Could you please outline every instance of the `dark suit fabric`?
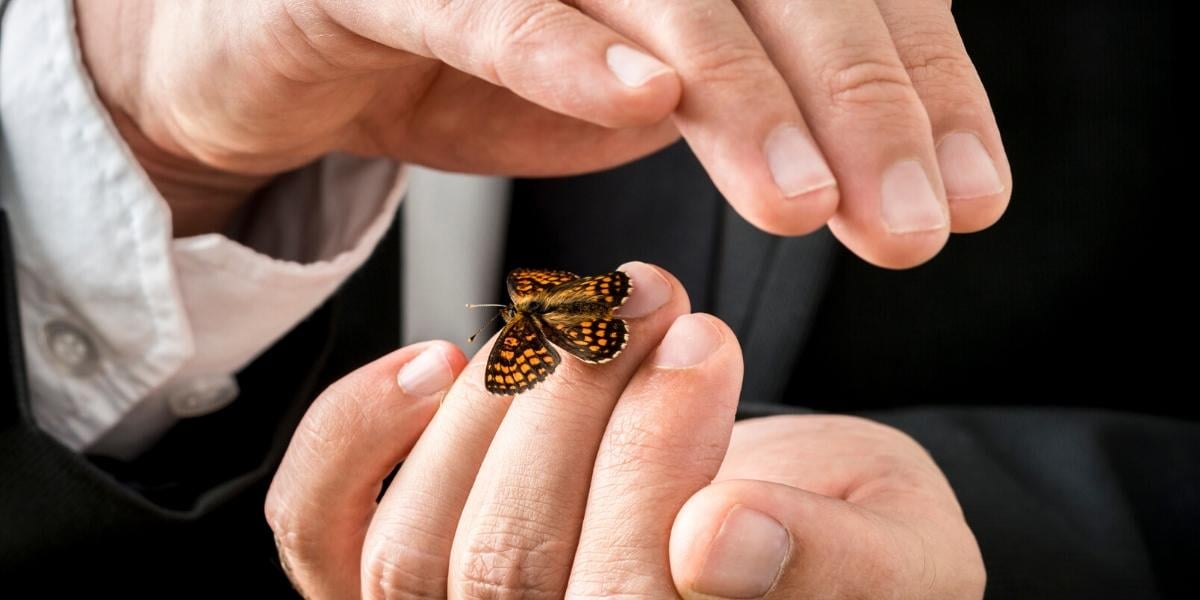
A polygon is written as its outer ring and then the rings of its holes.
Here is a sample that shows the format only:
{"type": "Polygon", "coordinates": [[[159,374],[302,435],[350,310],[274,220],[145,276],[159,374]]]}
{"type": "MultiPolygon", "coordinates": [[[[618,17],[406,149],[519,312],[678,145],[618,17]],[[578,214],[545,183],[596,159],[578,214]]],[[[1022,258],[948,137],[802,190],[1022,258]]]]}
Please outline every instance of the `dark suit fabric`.
{"type": "Polygon", "coordinates": [[[279,567],[263,513],[263,498],[295,425],[317,392],[341,375],[398,347],[398,241],[394,227],[369,262],[345,284],[339,295],[308,318],[237,377],[241,393],[238,401],[214,414],[182,421],[148,452],[132,462],[76,454],[32,425],[23,374],[6,220],[0,236],[4,348],[0,378],[0,583],[41,585],[50,598],[78,592],[125,597],[291,597],[291,589],[279,567]]]}
{"type": "MultiPolygon", "coordinates": [[[[1190,317],[1172,283],[1186,273],[1174,251],[1173,197],[1164,142],[1174,126],[1171,5],[1075,0],[1055,3],[955,3],[959,24],[996,110],[1016,179],[1012,207],[999,225],[984,233],[957,237],[928,265],[902,273],[876,269],[840,249],[826,231],[790,240],[761,234],[731,212],[682,143],[609,172],[579,177],[519,181],[515,187],[506,265],[566,268],[592,274],[634,259],[659,263],[681,278],[696,310],[714,312],[732,325],[745,349],[747,369],[740,417],[827,410],[858,413],[896,426],[923,443],[949,477],[980,544],[989,571],[989,598],[1151,598],[1181,596],[1200,551],[1200,427],[1172,392],[1193,369],[1159,341],[1187,333],[1190,317]]],[[[394,229],[365,268],[329,302],[238,376],[242,397],[221,412],[182,422],[146,455],[132,464],[71,453],[33,426],[29,417],[7,234],[0,229],[0,300],[4,343],[0,356],[0,583],[40,583],[51,597],[76,590],[130,597],[290,595],[261,512],[264,492],[293,428],[312,398],[328,381],[396,347],[399,258],[394,229]]]]}

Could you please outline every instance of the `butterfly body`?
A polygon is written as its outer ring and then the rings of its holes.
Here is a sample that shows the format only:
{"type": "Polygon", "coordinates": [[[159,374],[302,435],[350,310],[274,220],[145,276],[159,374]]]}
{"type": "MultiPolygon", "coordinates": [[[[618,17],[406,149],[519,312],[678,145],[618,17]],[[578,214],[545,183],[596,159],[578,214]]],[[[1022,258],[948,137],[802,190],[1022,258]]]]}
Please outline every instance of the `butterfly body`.
{"type": "Polygon", "coordinates": [[[507,284],[512,303],[500,311],[505,323],[490,353],[485,370],[485,385],[489,392],[501,395],[515,395],[528,390],[547,378],[562,361],[556,347],[587,363],[605,363],[617,357],[628,341],[627,323],[612,313],[628,298],[631,288],[628,276],[619,271],[581,278],[570,272],[527,269],[516,269],[509,274],[507,284]]]}

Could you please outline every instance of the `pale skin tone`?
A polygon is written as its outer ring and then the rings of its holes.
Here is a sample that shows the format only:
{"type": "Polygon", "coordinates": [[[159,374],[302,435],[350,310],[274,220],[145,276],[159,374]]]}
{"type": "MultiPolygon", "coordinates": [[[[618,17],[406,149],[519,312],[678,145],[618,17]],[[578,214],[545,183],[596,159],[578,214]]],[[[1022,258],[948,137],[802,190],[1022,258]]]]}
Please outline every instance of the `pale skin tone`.
{"type": "MultiPolygon", "coordinates": [[[[803,234],[826,224],[852,252],[877,265],[904,269],[933,258],[952,232],[975,232],[996,222],[1007,205],[1012,182],[1000,137],[983,88],[960,41],[946,0],[693,0],[688,2],[356,0],[257,0],[190,2],[78,0],[77,11],[85,61],[118,128],[169,203],[177,236],[222,230],[249,195],[275,175],[338,150],[455,170],[516,175],[558,175],[606,168],[650,153],[683,136],[729,202],[752,223],[775,234],[803,234]]],[[[672,299],[641,322],[627,356],[597,371],[569,362],[537,394],[513,403],[479,394],[478,357],[444,397],[446,403],[426,429],[436,401],[408,396],[395,383],[396,372],[418,352],[410,347],[369,365],[326,392],[309,413],[273,486],[267,512],[307,593],[314,597],[377,596],[394,585],[405,595],[465,597],[528,593],[584,596],[619,590],[653,594],[672,588],[691,598],[714,563],[704,558],[724,518],[762,525],[750,514],[765,514],[788,529],[786,559],[768,595],[828,597],[979,597],[984,577],[979,553],[947,485],[928,455],[901,433],[860,420],[807,416],[731,425],[741,368],[735,339],[723,325],[720,347],[701,364],[663,374],[648,359],[673,318],[688,311],[674,283],[672,299]],[[372,489],[415,442],[402,476],[376,510],[372,489]],[[423,535],[436,550],[399,543],[423,535]]],[[[455,375],[466,360],[446,345],[437,344],[455,375]]]]}
{"type": "Polygon", "coordinates": [[[946,0],[691,0],[684,2],[417,0],[257,0],[182,2],[79,0],[78,9],[84,52],[101,94],[129,141],[172,204],[177,235],[219,230],[247,195],[271,176],[337,149],[455,170],[522,175],[566,174],[604,168],[642,156],[684,136],[731,205],[762,229],[788,235],[807,233],[826,223],[846,246],[867,261],[894,268],[917,265],[937,254],[951,232],[973,232],[995,223],[1007,205],[1012,179],[986,95],[960,40],[946,0]]]}
{"type": "Polygon", "coordinates": [[[622,310],[633,332],[625,352],[610,364],[589,366],[568,357],[549,380],[512,400],[483,390],[486,350],[469,360],[447,342],[428,342],[404,348],[362,368],[329,388],[311,407],[295,435],[267,496],[266,511],[295,585],[313,598],[548,598],[569,597],[954,598],[981,598],[985,579],[980,553],[947,481],[923,449],[901,432],[863,419],[839,416],[789,416],[733,422],[743,370],[740,349],[732,332],[716,317],[689,313],[689,300],[677,280],[654,266],[627,265],[635,295],[622,310]],[[779,523],[774,538],[740,538],[732,547],[715,542],[718,530],[736,538],[750,509],[752,522],[779,523]],[[406,365],[420,361],[434,365],[437,384],[405,387],[406,365]],[[402,458],[405,463],[377,505],[382,480],[402,458]],[[775,555],[748,560],[776,541],[775,555]]]}

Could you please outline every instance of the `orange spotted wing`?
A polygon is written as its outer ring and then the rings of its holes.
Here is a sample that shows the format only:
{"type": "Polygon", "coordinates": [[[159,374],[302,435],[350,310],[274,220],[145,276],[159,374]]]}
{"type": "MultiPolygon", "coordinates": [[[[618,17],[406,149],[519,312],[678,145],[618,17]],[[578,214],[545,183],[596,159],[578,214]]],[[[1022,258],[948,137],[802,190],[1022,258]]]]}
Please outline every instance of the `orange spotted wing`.
{"type": "Polygon", "coordinates": [[[616,358],[626,346],[629,336],[627,323],[612,314],[629,296],[631,289],[629,276],[619,271],[581,278],[569,272],[518,268],[508,275],[507,284],[512,303],[502,313],[507,321],[490,353],[486,366],[485,383],[489,392],[502,395],[514,395],[526,391],[547,378],[559,364],[560,358],[551,343],[587,363],[604,363],[616,358]]]}
{"type": "Polygon", "coordinates": [[[547,378],[554,370],[560,361],[560,356],[548,342],[532,316],[517,312],[505,325],[493,346],[486,364],[485,384],[489,392],[502,395],[516,395],[528,390],[547,378]]]}

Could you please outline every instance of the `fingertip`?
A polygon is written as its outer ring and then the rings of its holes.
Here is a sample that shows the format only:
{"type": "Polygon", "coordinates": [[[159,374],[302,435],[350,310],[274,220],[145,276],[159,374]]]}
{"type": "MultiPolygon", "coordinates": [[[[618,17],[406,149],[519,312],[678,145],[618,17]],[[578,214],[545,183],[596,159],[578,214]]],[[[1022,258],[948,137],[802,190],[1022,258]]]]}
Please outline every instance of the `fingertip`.
{"type": "Polygon", "coordinates": [[[713,485],[700,490],[685,502],[676,515],[669,537],[669,563],[673,578],[678,592],[686,598],[694,596],[693,585],[704,565],[707,548],[719,529],[722,521],[720,515],[729,509],[721,496],[710,491],[713,485]]]}
{"type": "Polygon", "coordinates": [[[456,374],[462,370],[468,362],[469,359],[457,344],[444,340],[433,340],[428,343],[430,347],[435,347],[441,352],[451,368],[452,371],[456,374]]]}
{"type": "MultiPolygon", "coordinates": [[[[487,45],[485,50],[465,53],[473,58],[454,62],[453,66],[505,88],[530,101],[555,112],[608,128],[632,128],[649,126],[667,119],[680,101],[682,85],[674,69],[610,28],[563,2],[539,2],[522,9],[496,12],[513,22],[500,25],[501,38],[487,45]]],[[[452,31],[453,45],[474,49],[476,42],[469,31],[452,31]]]]}
{"type": "Polygon", "coordinates": [[[723,348],[725,344],[732,344],[732,349],[737,350],[736,354],[740,359],[740,346],[736,335],[732,328],[719,317],[710,313],[699,312],[690,314],[691,318],[703,320],[716,331],[723,348]]]}
{"type": "Polygon", "coordinates": [[[607,128],[616,129],[624,129],[648,127],[660,123],[669,118],[679,102],[681,85],[676,74],[672,71],[655,77],[638,88],[629,88],[617,82],[610,86],[606,93],[594,100],[590,106],[581,106],[571,109],[569,114],[607,128]]]}
{"type": "Polygon", "coordinates": [[[931,230],[906,233],[890,233],[873,228],[869,228],[851,222],[840,214],[830,220],[829,227],[834,236],[856,255],[871,264],[879,267],[898,270],[917,267],[927,262],[937,255],[945,246],[949,238],[950,230],[946,227],[931,230]]]}
{"type": "Polygon", "coordinates": [[[754,226],[770,234],[782,236],[796,236],[809,234],[825,225],[836,213],[840,198],[839,188],[835,184],[808,190],[791,197],[785,197],[777,191],[767,191],[759,197],[739,200],[735,198],[731,199],[733,205],[739,214],[754,226]]]}
{"type": "Polygon", "coordinates": [[[676,318],[670,327],[651,358],[655,366],[664,369],[686,369],[700,365],[719,350],[724,342],[725,334],[717,324],[718,320],[702,314],[685,314],[676,318]]]}
{"type": "Polygon", "coordinates": [[[791,236],[808,234],[822,227],[838,210],[841,194],[838,183],[821,153],[805,129],[799,125],[788,123],[776,127],[768,133],[758,153],[749,144],[727,151],[724,159],[709,167],[719,188],[737,212],[755,227],[774,235],[791,236]]]}
{"type": "Polygon", "coordinates": [[[440,393],[448,389],[465,363],[462,352],[452,345],[444,341],[430,342],[414,350],[418,352],[401,366],[396,375],[396,380],[402,392],[409,397],[424,397],[440,393]]]}
{"type": "Polygon", "coordinates": [[[626,302],[617,309],[617,315],[623,318],[639,318],[650,314],[669,302],[674,294],[676,287],[663,269],[640,261],[631,261],[621,265],[617,270],[626,274],[630,280],[630,294],[626,302]]]}
{"type": "Polygon", "coordinates": [[[660,76],[671,74],[673,70],[666,64],[646,52],[624,43],[618,42],[607,47],[606,54],[606,62],[613,73],[623,84],[630,88],[641,88],[649,81],[660,76]]]}
{"type": "Polygon", "coordinates": [[[776,585],[793,551],[793,537],[780,518],[771,514],[780,508],[772,495],[747,488],[756,484],[767,486],[772,485],[759,482],[731,481],[711,485],[694,494],[679,512],[672,529],[669,544],[669,559],[677,590],[684,598],[754,598],[766,596],[776,585]]]}
{"type": "Polygon", "coordinates": [[[949,208],[951,216],[951,232],[956,233],[974,233],[989,228],[999,221],[1007,209],[1011,195],[1007,188],[1000,192],[982,197],[968,198],[949,198],[949,208]]]}
{"type": "Polygon", "coordinates": [[[667,269],[660,266],[639,261],[629,261],[616,268],[630,276],[632,289],[629,300],[617,309],[616,315],[625,318],[642,318],[655,314],[666,305],[675,313],[681,314],[690,312],[690,300],[686,289],[676,276],[667,269]]]}
{"type": "Polygon", "coordinates": [[[599,124],[615,128],[644,127],[660,122],[669,117],[679,103],[682,91],[682,84],[676,71],[668,65],[647,53],[623,41],[609,45],[605,52],[605,61],[616,83],[609,92],[614,96],[610,108],[601,105],[600,109],[609,108],[598,115],[599,124]]]}
{"type": "Polygon", "coordinates": [[[970,233],[985,229],[996,223],[1006,210],[1011,193],[1011,177],[1002,146],[996,136],[980,136],[968,130],[951,131],[941,138],[936,147],[937,158],[950,210],[952,231],[956,233],[970,233]],[[983,143],[985,138],[989,140],[990,144],[983,143]]]}

